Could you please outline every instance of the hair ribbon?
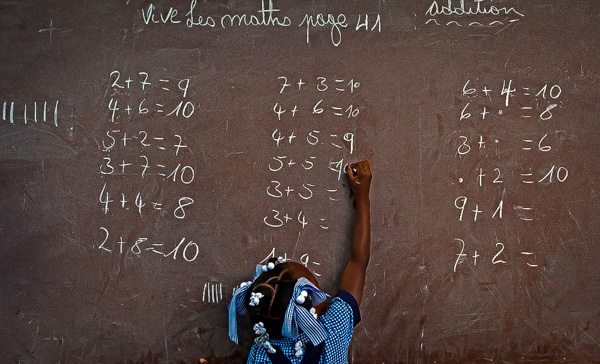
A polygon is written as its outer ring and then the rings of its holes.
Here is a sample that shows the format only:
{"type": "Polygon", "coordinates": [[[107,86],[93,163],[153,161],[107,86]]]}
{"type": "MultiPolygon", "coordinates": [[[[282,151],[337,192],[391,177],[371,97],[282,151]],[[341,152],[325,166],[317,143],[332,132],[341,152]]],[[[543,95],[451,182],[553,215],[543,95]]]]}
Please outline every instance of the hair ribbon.
{"type": "Polygon", "coordinates": [[[231,340],[238,344],[237,321],[237,315],[243,316],[247,314],[248,311],[244,303],[245,296],[247,291],[256,279],[263,271],[263,265],[257,264],[255,270],[253,281],[249,282],[245,282],[241,284],[239,288],[235,291],[231,300],[228,307],[229,313],[229,336],[231,340]]]}
{"type": "Polygon", "coordinates": [[[304,332],[315,346],[324,341],[328,335],[322,324],[304,307],[297,303],[297,296],[303,296],[303,291],[305,291],[307,296],[310,297],[312,304],[315,306],[326,300],[327,295],[306,278],[299,278],[295,285],[293,294],[285,314],[282,330],[283,337],[296,338],[298,335],[298,327],[304,332]]]}

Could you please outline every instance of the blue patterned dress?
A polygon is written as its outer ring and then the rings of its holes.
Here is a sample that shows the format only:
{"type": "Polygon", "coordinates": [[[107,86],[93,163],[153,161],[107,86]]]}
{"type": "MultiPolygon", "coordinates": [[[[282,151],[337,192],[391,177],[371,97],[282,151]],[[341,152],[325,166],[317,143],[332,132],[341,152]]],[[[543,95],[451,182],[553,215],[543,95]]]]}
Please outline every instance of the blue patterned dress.
{"type": "Polygon", "coordinates": [[[264,347],[257,345],[252,345],[247,364],[265,364],[269,363],[278,364],[282,363],[303,364],[311,363],[328,364],[348,363],[348,350],[352,337],[353,329],[361,320],[359,308],[355,299],[348,291],[340,290],[326,311],[319,316],[320,321],[329,335],[322,345],[314,347],[306,335],[302,331],[297,339],[286,338],[269,340],[276,349],[276,355],[268,354],[264,347]],[[295,346],[299,339],[303,344],[304,355],[296,357],[295,346]],[[307,357],[312,356],[312,361],[307,357]]]}

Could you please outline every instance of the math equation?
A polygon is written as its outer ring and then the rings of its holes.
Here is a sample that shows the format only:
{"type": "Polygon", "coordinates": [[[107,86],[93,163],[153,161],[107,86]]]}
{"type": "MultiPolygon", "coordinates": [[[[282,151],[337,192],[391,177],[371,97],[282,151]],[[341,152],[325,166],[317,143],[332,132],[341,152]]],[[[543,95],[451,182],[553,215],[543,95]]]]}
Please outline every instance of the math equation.
{"type": "Polygon", "coordinates": [[[531,237],[518,236],[501,238],[495,232],[504,230],[507,223],[519,227],[524,231],[532,231],[537,227],[553,223],[540,200],[546,200],[550,188],[567,188],[574,177],[569,165],[562,161],[557,152],[569,137],[569,131],[563,125],[564,91],[560,84],[550,82],[537,85],[521,84],[511,79],[488,81],[481,79],[467,79],[457,90],[457,98],[461,103],[455,122],[458,127],[453,136],[454,155],[460,166],[452,183],[456,192],[448,209],[456,223],[466,231],[483,223],[492,226],[493,236],[475,236],[470,232],[454,237],[452,243],[457,249],[451,268],[455,273],[468,266],[472,268],[485,264],[494,266],[511,264],[533,269],[543,268],[544,257],[537,254],[543,251],[543,238],[530,241],[531,237]]]}
{"type": "MultiPolygon", "coordinates": [[[[114,69],[108,76],[107,82],[110,94],[105,105],[105,118],[98,140],[100,155],[96,172],[101,181],[97,187],[97,215],[132,221],[132,225],[147,218],[181,221],[187,218],[195,203],[195,197],[181,188],[194,184],[197,167],[190,147],[183,132],[173,132],[173,125],[190,119],[195,113],[196,105],[189,97],[191,83],[189,78],[176,78],[166,75],[156,75],[143,71],[128,74],[114,69]],[[160,128],[161,124],[168,124],[170,128],[160,128]]],[[[117,231],[125,228],[122,224],[116,227],[105,225],[99,226],[100,241],[97,247],[101,252],[126,256],[140,256],[146,254],[156,254],[165,258],[190,262],[197,261],[200,251],[198,243],[186,237],[134,236],[135,227],[130,226],[130,231],[117,231]]]]}
{"type": "Polygon", "coordinates": [[[269,153],[267,163],[269,174],[262,193],[268,196],[269,205],[264,212],[263,222],[267,226],[274,229],[294,227],[298,229],[305,229],[313,227],[324,230],[329,230],[328,217],[315,212],[311,214],[307,211],[313,206],[338,203],[345,194],[342,188],[342,178],[344,178],[344,167],[356,149],[355,126],[361,112],[361,106],[355,102],[356,96],[360,91],[361,82],[353,77],[320,76],[314,77],[289,77],[284,75],[273,80],[274,98],[270,122],[271,128],[265,137],[268,142],[269,153]],[[323,178],[324,173],[328,174],[331,178],[323,178]]]}

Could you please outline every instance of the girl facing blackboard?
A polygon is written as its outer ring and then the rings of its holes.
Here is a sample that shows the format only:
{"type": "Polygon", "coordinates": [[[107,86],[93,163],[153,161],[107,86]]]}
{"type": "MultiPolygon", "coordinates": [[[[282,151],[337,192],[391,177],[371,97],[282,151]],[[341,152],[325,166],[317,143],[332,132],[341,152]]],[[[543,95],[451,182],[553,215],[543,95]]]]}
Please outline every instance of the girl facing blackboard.
{"type": "Polygon", "coordinates": [[[340,283],[338,292],[328,305],[326,301],[327,296],[319,287],[319,283],[311,272],[302,264],[285,260],[281,258],[271,259],[264,265],[256,265],[254,281],[243,283],[236,291],[229,305],[229,336],[234,342],[238,343],[237,328],[237,315],[250,315],[254,331],[257,336],[249,354],[248,363],[292,363],[296,364],[323,363],[347,363],[348,349],[352,337],[353,329],[361,320],[359,306],[362,299],[367,265],[370,257],[370,204],[369,191],[372,177],[368,160],[348,165],[347,174],[355,201],[356,214],[349,258],[340,283]]]}

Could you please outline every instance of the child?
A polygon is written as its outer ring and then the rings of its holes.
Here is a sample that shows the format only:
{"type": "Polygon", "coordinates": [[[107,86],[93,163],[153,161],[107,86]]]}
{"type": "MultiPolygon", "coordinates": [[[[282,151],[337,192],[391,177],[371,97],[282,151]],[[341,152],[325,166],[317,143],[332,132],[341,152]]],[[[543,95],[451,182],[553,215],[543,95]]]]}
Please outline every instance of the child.
{"type": "Polygon", "coordinates": [[[294,262],[286,262],[281,258],[269,260],[265,266],[257,265],[253,282],[243,283],[234,294],[229,306],[229,337],[237,343],[237,314],[244,315],[249,312],[257,336],[248,359],[248,363],[292,363],[296,364],[321,363],[347,363],[348,348],[352,337],[353,327],[360,322],[359,305],[362,299],[367,265],[370,257],[370,203],[369,192],[372,177],[368,160],[350,164],[347,170],[347,174],[355,200],[356,215],[349,259],[341,280],[338,293],[326,309],[325,304],[326,294],[322,292],[316,279],[310,271],[301,264],[294,262]]]}

